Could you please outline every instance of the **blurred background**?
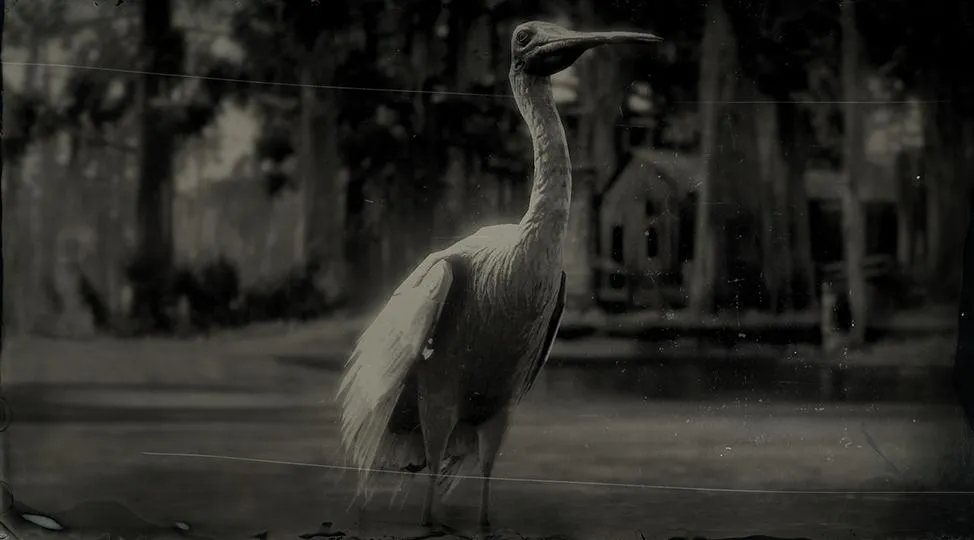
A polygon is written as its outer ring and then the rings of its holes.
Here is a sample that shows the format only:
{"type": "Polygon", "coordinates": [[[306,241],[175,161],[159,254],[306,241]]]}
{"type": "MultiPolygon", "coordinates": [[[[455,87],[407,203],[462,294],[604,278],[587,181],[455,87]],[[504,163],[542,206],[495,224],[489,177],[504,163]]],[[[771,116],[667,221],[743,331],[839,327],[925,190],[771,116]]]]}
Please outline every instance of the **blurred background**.
{"type": "MultiPolygon", "coordinates": [[[[612,537],[770,534],[830,538],[928,530],[968,531],[974,497],[960,493],[912,495],[904,491],[971,489],[972,453],[950,386],[974,160],[974,82],[953,56],[971,49],[971,7],[907,0],[639,2],[468,0],[122,1],[6,0],[3,33],[3,382],[15,422],[5,433],[6,478],[16,500],[73,526],[124,531],[183,524],[202,535],[312,532],[325,520],[352,534],[402,534],[418,517],[419,499],[347,513],[352,481],[326,466],[338,464],[333,388],[349,348],[381,303],[422,258],[487,224],[518,221],[530,190],[531,144],[509,91],[510,34],[516,24],[536,17],[579,29],[646,29],[666,38],[658,47],[594,50],[553,80],[573,159],[574,193],[566,255],[569,308],[542,384],[523,405],[496,474],[523,481],[499,482],[497,524],[524,533],[612,537]]],[[[473,482],[450,502],[457,523],[472,522],[477,493],[473,482]]]]}

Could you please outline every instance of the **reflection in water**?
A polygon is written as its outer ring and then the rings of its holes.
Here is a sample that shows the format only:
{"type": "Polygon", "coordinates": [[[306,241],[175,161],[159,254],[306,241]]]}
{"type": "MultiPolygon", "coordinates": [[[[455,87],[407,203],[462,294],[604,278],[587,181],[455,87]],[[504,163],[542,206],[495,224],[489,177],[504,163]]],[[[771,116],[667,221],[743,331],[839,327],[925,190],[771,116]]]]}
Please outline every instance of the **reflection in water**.
{"type": "Polygon", "coordinates": [[[630,396],[648,400],[733,400],[748,397],[758,401],[781,402],[818,402],[834,398],[857,402],[917,402],[952,403],[953,393],[948,371],[905,375],[896,368],[881,370],[874,368],[868,370],[851,368],[827,370],[818,366],[797,364],[785,365],[757,360],[747,365],[719,361],[657,364],[616,362],[584,366],[552,366],[545,370],[534,391],[556,396],[578,396],[578,392],[605,395],[630,396]]]}
{"type": "MultiPolygon", "coordinates": [[[[780,490],[883,490],[940,488],[945,429],[950,429],[950,411],[933,405],[857,403],[830,404],[818,398],[819,374],[808,368],[780,368],[769,365],[705,369],[684,365],[606,365],[598,369],[553,365],[520,408],[498,465],[498,476],[524,481],[498,481],[497,524],[524,534],[566,534],[580,539],[615,529],[624,538],[641,529],[647,538],[679,536],[689,529],[712,536],[744,536],[759,530],[781,536],[845,537],[850,530],[869,538],[893,517],[908,521],[945,505],[955,505],[963,516],[974,497],[941,500],[911,496],[909,506],[893,496],[855,497],[711,492],[707,489],[780,490]],[[697,489],[621,488],[622,483],[697,489]]],[[[234,409],[236,397],[211,389],[142,389],[143,396],[93,386],[98,398],[80,415],[78,406],[61,402],[45,406],[39,398],[66,394],[53,391],[11,400],[18,419],[11,428],[11,485],[20,500],[51,515],[67,527],[104,527],[126,521],[156,524],[177,536],[188,534],[178,523],[192,523],[191,536],[248,538],[267,530],[269,538],[296,537],[332,520],[344,531],[383,531],[413,523],[421,497],[410,496],[402,509],[379,502],[362,512],[348,507],[354,489],[350,477],[313,467],[165,457],[150,453],[193,453],[311,464],[337,463],[337,413],[332,402],[337,373],[290,364],[292,375],[248,394],[247,407],[234,409]],[[119,501],[112,512],[101,506],[71,511],[84,501],[119,501]]],[[[476,481],[461,486],[448,505],[456,523],[469,522],[478,498],[476,481]]],[[[845,382],[850,400],[890,391],[891,385],[849,376],[845,382]]]]}

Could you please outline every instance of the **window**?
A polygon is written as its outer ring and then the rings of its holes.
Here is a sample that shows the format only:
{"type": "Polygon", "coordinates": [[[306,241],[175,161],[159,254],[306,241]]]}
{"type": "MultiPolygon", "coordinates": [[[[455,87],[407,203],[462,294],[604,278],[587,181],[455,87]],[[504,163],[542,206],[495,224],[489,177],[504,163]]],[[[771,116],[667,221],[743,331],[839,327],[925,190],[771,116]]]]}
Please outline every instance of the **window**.
{"type": "Polygon", "coordinates": [[[646,254],[647,258],[654,258],[658,256],[659,246],[659,242],[658,233],[656,227],[650,227],[645,231],[646,247],[646,254]]]}
{"type": "Polygon", "coordinates": [[[814,232],[810,238],[813,260],[819,263],[829,263],[841,261],[843,257],[843,245],[842,212],[840,207],[827,201],[809,201],[809,229],[814,232]]]}
{"type": "Polygon", "coordinates": [[[913,208],[913,218],[915,226],[919,231],[925,233],[927,229],[927,220],[928,206],[927,195],[928,197],[927,188],[924,184],[917,188],[916,197],[913,208]]]}
{"type": "Polygon", "coordinates": [[[695,192],[689,194],[681,205],[679,212],[678,247],[680,262],[685,262],[693,260],[697,200],[697,195],[695,192]]]}
{"type": "Polygon", "coordinates": [[[623,228],[621,225],[617,225],[612,228],[611,239],[611,257],[613,261],[620,263],[624,262],[624,241],[623,228]]]}
{"type": "Polygon", "coordinates": [[[866,250],[868,255],[888,255],[893,257],[897,255],[898,218],[895,205],[887,203],[870,203],[864,203],[866,236],[866,250]]]}
{"type": "Polygon", "coordinates": [[[631,148],[640,148],[646,145],[651,139],[651,131],[648,127],[641,125],[631,125],[626,131],[628,136],[623,139],[625,143],[631,148]]]}
{"type": "Polygon", "coordinates": [[[645,202],[645,213],[646,217],[652,217],[656,215],[657,211],[655,203],[652,199],[647,199],[645,202]]]}
{"type": "Polygon", "coordinates": [[[567,133],[576,133],[578,129],[579,123],[579,118],[577,114],[569,114],[571,113],[563,115],[563,122],[567,133]]]}

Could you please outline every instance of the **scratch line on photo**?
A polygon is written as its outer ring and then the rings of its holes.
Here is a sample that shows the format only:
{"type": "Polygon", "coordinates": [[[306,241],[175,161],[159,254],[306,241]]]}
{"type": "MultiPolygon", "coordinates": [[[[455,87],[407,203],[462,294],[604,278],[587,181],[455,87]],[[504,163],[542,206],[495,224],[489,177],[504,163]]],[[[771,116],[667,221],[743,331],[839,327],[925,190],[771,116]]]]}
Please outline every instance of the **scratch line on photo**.
{"type": "MultiPolygon", "coordinates": [[[[935,495],[939,496],[974,495],[974,491],[946,490],[882,490],[860,491],[832,490],[784,490],[762,489],[723,488],[688,486],[658,485],[651,484],[527,478],[492,476],[490,480],[509,482],[572,486],[581,487],[599,487],[713,493],[790,495],[834,495],[857,496],[912,496],[935,495]]],[[[361,469],[353,466],[334,465],[220,455],[193,453],[142,452],[147,456],[203,459],[242,462],[260,464],[292,466],[347,471],[357,471],[361,469]]],[[[430,473],[412,473],[379,469],[368,469],[369,472],[403,475],[430,476],[430,473]]],[[[478,475],[456,475],[459,479],[470,480],[483,479],[478,475]]]]}

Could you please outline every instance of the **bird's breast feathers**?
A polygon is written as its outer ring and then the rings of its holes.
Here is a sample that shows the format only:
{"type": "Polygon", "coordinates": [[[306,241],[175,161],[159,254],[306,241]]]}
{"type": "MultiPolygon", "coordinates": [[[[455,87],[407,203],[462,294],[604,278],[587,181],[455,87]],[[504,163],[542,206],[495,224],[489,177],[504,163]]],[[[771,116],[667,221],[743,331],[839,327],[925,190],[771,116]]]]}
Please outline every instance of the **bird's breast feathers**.
{"type": "Polygon", "coordinates": [[[470,274],[472,290],[480,300],[501,307],[524,310],[540,310],[547,304],[547,300],[555,295],[561,267],[556,261],[545,261],[532,257],[531,254],[514,246],[506,249],[500,248],[481,252],[470,260],[470,274]]]}
{"type": "Polygon", "coordinates": [[[536,321],[546,323],[554,304],[562,270],[562,264],[559,251],[541,248],[525,237],[523,229],[516,225],[501,225],[482,228],[476,233],[459,242],[450,249],[450,259],[458,266],[459,273],[466,278],[462,280],[462,291],[458,291],[465,301],[473,303],[480,318],[487,318],[491,321],[475,321],[479,324],[490,322],[495,325],[507,322],[522,325],[536,321]]]}

